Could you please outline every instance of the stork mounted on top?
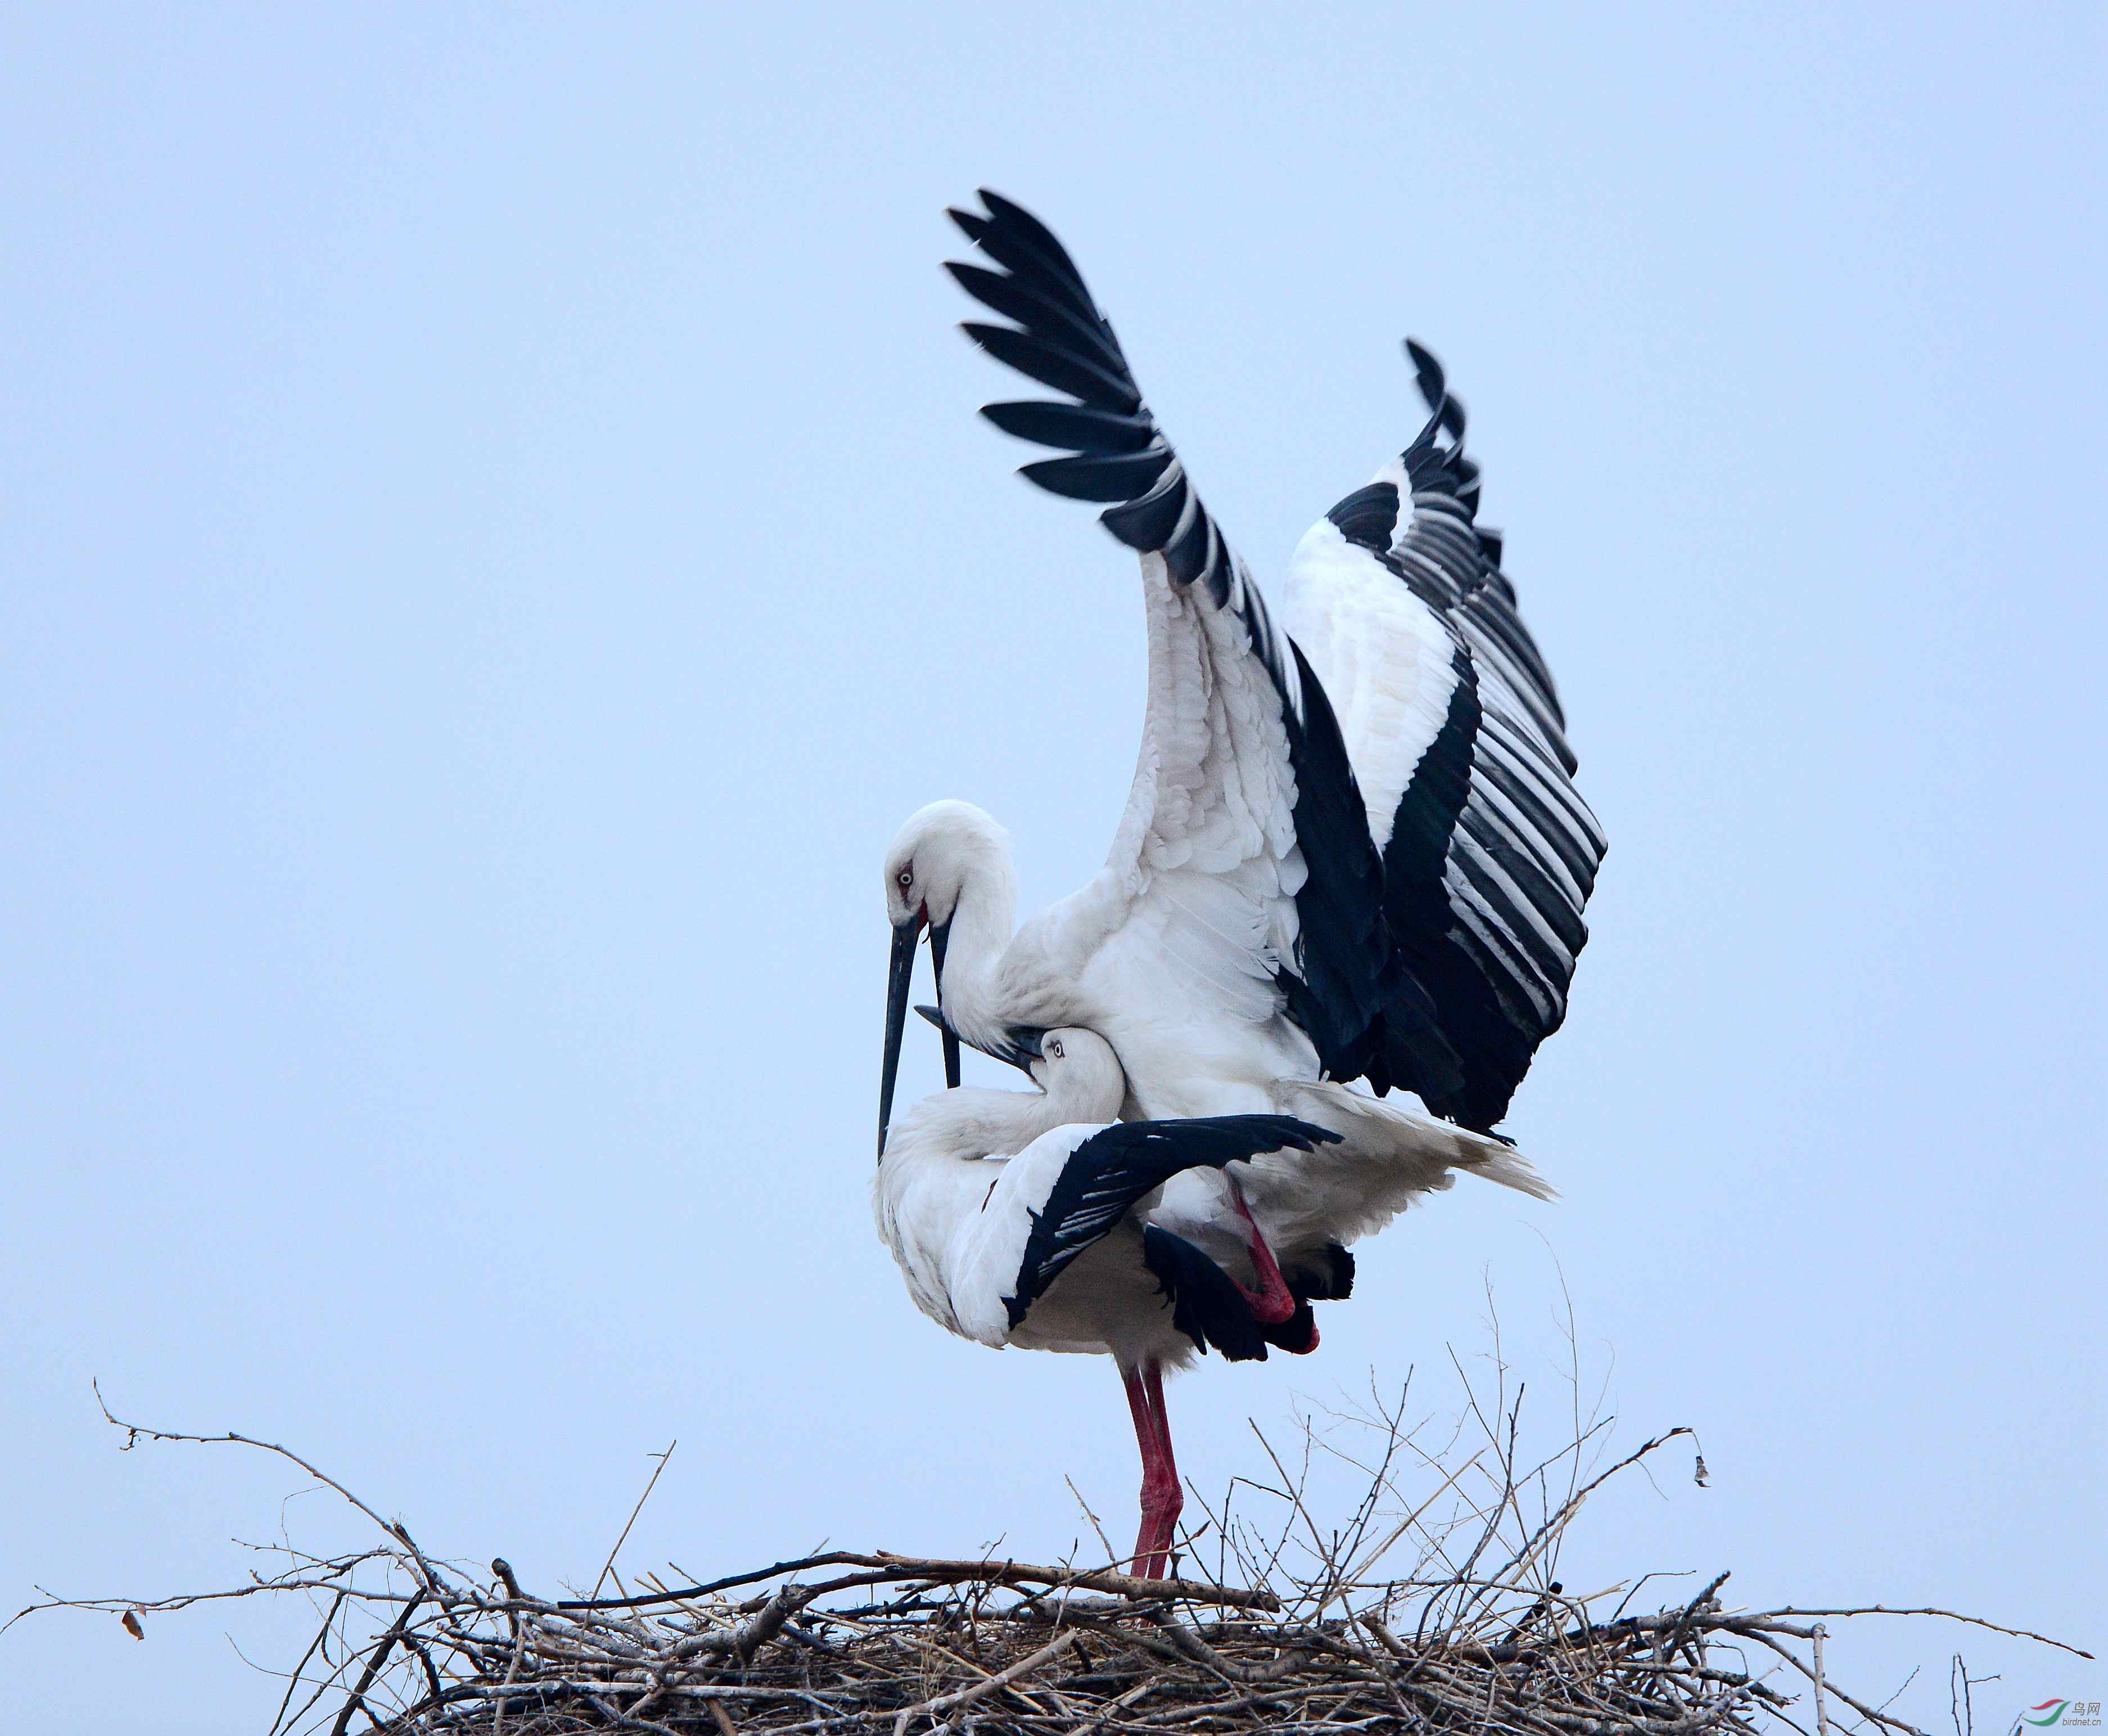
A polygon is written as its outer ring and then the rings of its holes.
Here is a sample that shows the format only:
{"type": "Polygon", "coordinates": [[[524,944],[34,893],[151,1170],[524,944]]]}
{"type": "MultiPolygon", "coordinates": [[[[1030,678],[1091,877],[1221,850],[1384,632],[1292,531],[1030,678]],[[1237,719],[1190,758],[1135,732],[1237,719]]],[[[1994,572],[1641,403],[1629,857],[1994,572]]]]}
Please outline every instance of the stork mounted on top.
{"type": "MultiPolygon", "coordinates": [[[[1061,243],[1022,208],[984,190],[984,212],[950,214],[990,263],[948,266],[966,293],[1011,323],[965,325],[983,349],[1065,398],[991,403],[982,412],[1006,432],[1062,452],[1021,470],[1050,492],[1103,504],[1101,522],[1139,555],[1149,651],[1147,705],[1136,774],[1106,868],[1074,894],[1020,925],[1009,834],[971,804],[940,801],[912,816],[887,853],[885,889],[894,936],[881,1079],[880,1197],[887,1193],[888,1129],[918,939],[929,933],[948,1086],[957,1086],[961,1042],[1041,1076],[1051,1032],[1096,1033],[1114,1059],[1120,1117],[1162,1130],[1158,1149],[1209,1153],[1167,1172],[1103,1221],[1173,1239],[1223,1282],[1161,1243],[1139,1306],[1177,1327],[1182,1294],[1242,1300],[1247,1345],[1352,1283],[1345,1244],[1462,1167],[1536,1193],[1543,1185],[1493,1132],[1540,1043],[1561,1023],[1604,836],[1574,788],[1563,711],[1501,564],[1501,539],[1476,524],[1480,473],[1463,450],[1465,415],[1429,351],[1407,343],[1429,416],[1411,443],[1302,538],[1286,573],[1285,633],[1198,495],[1136,386],[1122,349],[1061,243]],[[1222,1139],[1179,1136],[1178,1123],[1227,1118],[1270,1145],[1225,1157],[1222,1139]],[[1274,1250],[1286,1242],[1308,1260],[1299,1294],[1274,1250]],[[1376,1100],[1409,1091],[1440,1120],[1376,1100]]],[[[1128,1387],[1148,1479],[1170,1461],[1160,1377],[1169,1351],[1133,1330],[1074,1347],[1114,1353],[1128,1387]]],[[[947,1235],[981,1232],[944,1215],[944,1235],[881,1209],[881,1228],[907,1268],[911,1244],[941,1274],[947,1235]]],[[[944,1145],[975,1166],[1025,1149],[1000,1114],[944,1145]]],[[[1039,1307],[1064,1305],[1091,1266],[1079,1262],[1026,1301],[1007,1342],[1039,1307]]],[[[1139,1563],[1163,1566],[1171,1523],[1151,1522],[1148,1481],[1139,1563]]],[[[917,1109],[919,1129],[972,1111],[917,1109]]]]}

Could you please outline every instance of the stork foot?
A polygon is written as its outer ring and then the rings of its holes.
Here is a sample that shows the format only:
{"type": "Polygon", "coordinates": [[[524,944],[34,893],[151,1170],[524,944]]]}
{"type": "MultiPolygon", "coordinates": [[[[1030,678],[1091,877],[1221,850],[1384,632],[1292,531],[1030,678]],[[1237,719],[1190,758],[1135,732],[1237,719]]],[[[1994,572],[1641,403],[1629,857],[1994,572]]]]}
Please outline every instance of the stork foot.
{"type": "Polygon", "coordinates": [[[1142,1520],[1132,1570],[1137,1577],[1161,1578],[1168,1576],[1171,1550],[1183,1504],[1182,1488],[1174,1473],[1169,1480],[1144,1481],[1141,1498],[1142,1520]]]}

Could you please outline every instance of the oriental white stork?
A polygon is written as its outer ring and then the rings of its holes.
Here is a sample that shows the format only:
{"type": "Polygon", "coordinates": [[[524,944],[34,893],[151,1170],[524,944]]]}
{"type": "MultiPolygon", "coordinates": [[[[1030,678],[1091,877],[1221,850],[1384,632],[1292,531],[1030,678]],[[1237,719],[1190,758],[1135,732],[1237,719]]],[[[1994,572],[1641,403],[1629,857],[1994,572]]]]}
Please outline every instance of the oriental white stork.
{"type": "Polygon", "coordinates": [[[1023,1066],[1049,1028],[1085,1026],[1110,1041],[1125,1072],[1130,1118],[1267,1112],[1282,1081],[1367,1080],[1379,1095],[1400,1086],[1460,1126],[1488,1132],[1500,1121],[1539,1043],[1561,1023],[1604,835],[1573,786],[1562,713],[1543,659],[1517,613],[1496,535],[1477,527],[1478,468],[1462,454],[1463,412],[1426,351],[1408,345],[1431,414],[1411,445],[1306,535],[1287,575],[1293,638],[1277,632],[1245,564],[1228,546],[1144,402],[1119,344],[1061,243],[1030,214],[984,189],[987,214],[950,214],[995,266],[949,265],[967,293],[1015,324],[964,326],[988,353],[1074,401],[996,403],[982,412],[1006,431],[1071,454],[1025,465],[1021,474],[1052,492],[1103,503],[1106,527],[1140,555],[1149,652],[1147,708],[1135,779],[1106,868],[1082,889],[1015,929],[1016,884],[1007,834],[969,803],[939,802],[912,816],[887,852],[885,882],[894,942],[881,1083],[880,1145],[884,1149],[917,938],[930,929],[951,1084],[957,1083],[957,1040],[1023,1066]]]}
{"type": "Polygon", "coordinates": [[[925,1099],[901,1118],[882,1154],[872,1192],[875,1219],[918,1307],[950,1331],[985,1345],[1111,1355],[1126,1389],[1144,1470],[1133,1572],[1147,1578],[1165,1575],[1182,1500],[1163,1392],[1163,1374],[1210,1347],[1231,1360],[1264,1360],[1270,1347],[1304,1354],[1318,1342],[1311,1302],[1348,1295],[1354,1268],[1346,1245],[1463,1168],[1541,1196],[1547,1191],[1532,1167],[1503,1144],[1327,1084],[1285,1085],[1275,1113],[1151,1121],[1115,1121],[1128,1090],[1111,1047],[1087,1030],[1045,1032],[1028,1068],[1044,1094],[954,1088],[925,1099]]]}

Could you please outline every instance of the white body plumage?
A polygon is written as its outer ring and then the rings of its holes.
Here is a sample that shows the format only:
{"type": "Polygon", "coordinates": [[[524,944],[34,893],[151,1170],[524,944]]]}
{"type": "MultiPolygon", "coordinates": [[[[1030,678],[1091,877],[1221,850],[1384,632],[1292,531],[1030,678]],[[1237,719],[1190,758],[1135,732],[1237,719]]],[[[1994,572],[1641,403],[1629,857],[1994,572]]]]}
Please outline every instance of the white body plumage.
{"type": "MultiPolygon", "coordinates": [[[[1145,1257],[1144,1232],[1152,1226],[1189,1243],[1248,1293],[1263,1284],[1251,1242],[1254,1229],[1293,1287],[1299,1274],[1324,1268],[1339,1248],[1380,1229],[1419,1194],[1448,1187],[1457,1169],[1544,1198],[1550,1191],[1529,1163],[1502,1144],[1327,1083],[1286,1082],[1256,1123],[1287,1118],[1336,1137],[1301,1150],[1282,1144],[1216,1167],[1184,1167],[1128,1199],[1075,1195],[1075,1166],[1101,1159],[1088,1148],[1099,1136],[1140,1131],[1114,1119],[1127,1087],[1110,1046],[1088,1031],[1056,1030],[1031,1069],[1043,1094],[959,1088],[924,1098],[895,1123],[872,1185],[873,1217],[918,1308],[948,1330],[984,1345],[1110,1354],[1126,1369],[1149,1360],[1182,1366],[1200,1347],[1177,1323],[1176,1294],[1145,1257]],[[1035,1229],[1060,1249],[1065,1208],[1083,1219],[1061,1269],[1032,1297],[1035,1229]],[[1225,1176],[1233,1176],[1250,1217],[1237,1211],[1225,1176]]],[[[1222,1127],[1212,1120],[1158,1124],[1173,1142],[1187,1127],[1222,1127]]]]}

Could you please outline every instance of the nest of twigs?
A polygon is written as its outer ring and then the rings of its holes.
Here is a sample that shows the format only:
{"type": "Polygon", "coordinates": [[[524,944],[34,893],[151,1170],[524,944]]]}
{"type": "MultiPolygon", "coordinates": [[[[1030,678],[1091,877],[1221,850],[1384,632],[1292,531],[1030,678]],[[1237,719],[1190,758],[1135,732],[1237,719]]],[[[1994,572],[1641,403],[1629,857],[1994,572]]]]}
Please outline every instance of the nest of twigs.
{"type": "MultiPolygon", "coordinates": [[[[1425,1451],[1400,1403],[1361,1415],[1363,1457],[1306,1421],[1299,1467],[1266,1446],[1276,1477],[1236,1485],[1195,1533],[1216,1557],[1208,1579],[1137,1580],[1113,1566],[1031,1566],[997,1557],[952,1561],[836,1549],[697,1585],[674,1574],[616,1582],[619,1596],[547,1597],[521,1584],[503,1559],[471,1564],[439,1557],[295,1453],[244,1437],[182,1436],[119,1423],[128,1447],[142,1440],[231,1442],[280,1455],[345,1498],[380,1531],[373,1547],[327,1558],[275,1544],[283,1570],[230,1590],[141,1600],[56,1598],[32,1608],[106,1612],[137,1635],[143,1615],[257,1594],[304,1596],[319,1617],[308,1653],[289,1669],[272,1734],[378,1729],[394,1736],[547,1736],[601,1729],[781,1736],[785,1733],[1119,1733],[1451,1731],[1572,1735],[1854,1730],[1923,1736],[1912,1724],[1841,1688],[1826,1671],[1824,1621],[1876,1612],[1962,1617],[1941,1610],[1736,1610],[1722,1599],[1724,1572],[1686,1599],[1637,1610],[1637,1581],[1574,1592],[1557,1577],[1561,1544],[1592,1492],[1690,1432],[1673,1430],[1591,1475],[1587,1454],[1601,1425],[1533,1468],[1519,1462],[1516,1413],[1471,1398],[1441,1451],[1425,1451]],[[1305,1500],[1313,1458],[1329,1455],[1367,1477],[1366,1491],[1343,1526],[1321,1527],[1305,1500]],[[1231,1510],[1258,1495],[1264,1523],[1231,1510]]],[[[1966,1671],[1958,1672],[1955,1723],[1966,1736],[1966,1671]]]]}
{"type": "MultiPolygon", "coordinates": [[[[1786,1641],[1819,1647],[1819,1629],[1783,1612],[1729,1613],[1712,1587],[1683,1607],[1599,1622],[1556,1590],[1522,1597],[1512,1583],[1484,1581],[1443,1621],[1430,1624],[1433,1587],[1391,1586],[1392,1598],[1327,1614],[1320,1587],[1296,1587],[1289,1601],[1251,1590],[984,1561],[941,1561],[835,1552],[769,1571],[786,1582],[745,1599],[695,1587],[582,1608],[522,1596],[484,1599],[463,1588],[451,1616],[438,1611],[390,1631],[419,1658],[399,1662],[389,1700],[403,1709],[376,1722],[385,1732],[566,1733],[614,1729],[687,1732],[1024,1731],[1390,1731],[1697,1732],[1754,1729],[1758,1713],[1786,1708],[1792,1698],[1749,1671],[1741,1648],[1769,1646],[1821,1683],[1786,1641]]],[[[1910,1729],[1822,1683],[1845,1706],[1899,1732],[1910,1729]]],[[[366,1659],[385,1672],[389,1657],[376,1645],[366,1659]]]]}

